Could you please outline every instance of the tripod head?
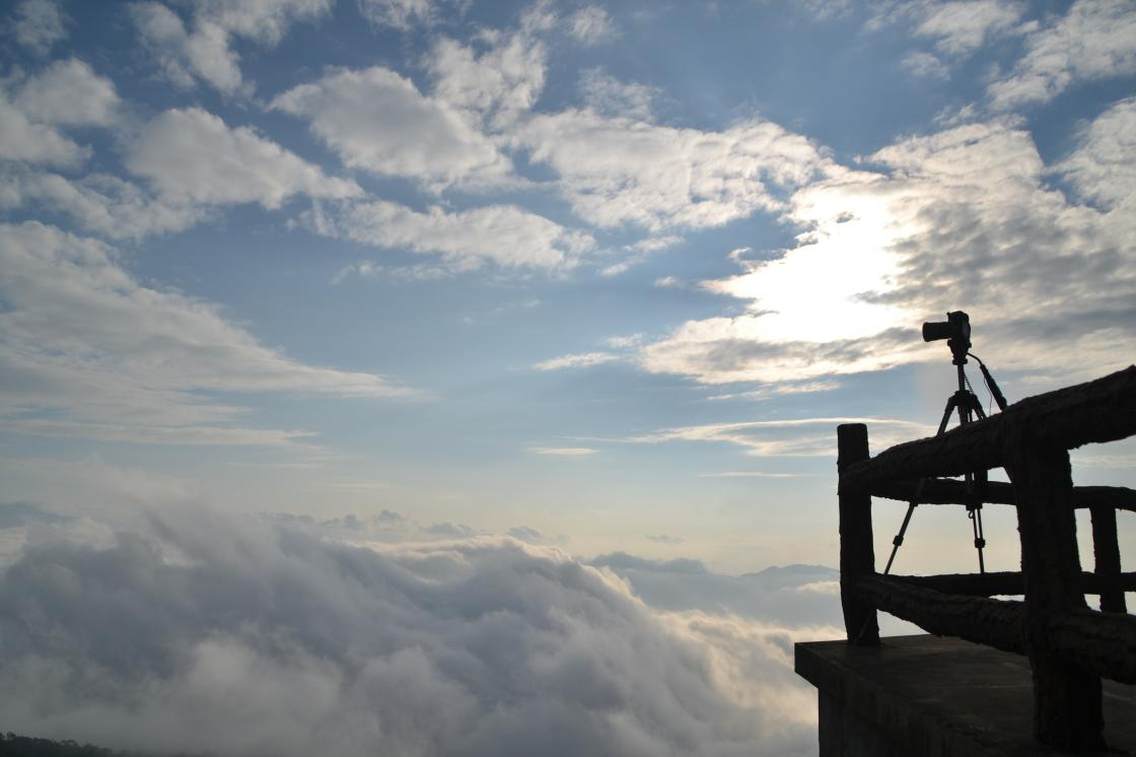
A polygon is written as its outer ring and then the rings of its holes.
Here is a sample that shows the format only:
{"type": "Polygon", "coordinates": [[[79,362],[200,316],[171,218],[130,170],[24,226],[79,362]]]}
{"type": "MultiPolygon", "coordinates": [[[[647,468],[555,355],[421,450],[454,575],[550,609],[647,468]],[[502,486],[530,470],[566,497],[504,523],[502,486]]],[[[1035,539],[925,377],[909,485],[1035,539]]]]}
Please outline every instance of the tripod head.
{"type": "Polygon", "coordinates": [[[969,317],[965,311],[952,311],[947,314],[947,320],[943,322],[925,322],[922,327],[922,335],[925,342],[947,339],[953,358],[952,363],[959,366],[967,364],[967,354],[971,346],[970,336],[971,332],[969,317]]]}

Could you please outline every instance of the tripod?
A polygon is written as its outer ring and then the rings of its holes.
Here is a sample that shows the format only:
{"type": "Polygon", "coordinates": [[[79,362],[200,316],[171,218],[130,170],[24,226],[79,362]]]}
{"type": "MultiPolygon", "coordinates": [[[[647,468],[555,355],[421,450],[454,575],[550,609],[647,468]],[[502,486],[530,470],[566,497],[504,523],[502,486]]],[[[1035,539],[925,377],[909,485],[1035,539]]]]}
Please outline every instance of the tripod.
{"type": "MultiPolygon", "coordinates": [[[[952,414],[957,412],[960,427],[965,426],[977,419],[984,420],[987,416],[978,398],[971,389],[965,371],[968,355],[979,363],[982,374],[1000,410],[1006,410],[1006,401],[986,366],[970,352],[970,329],[968,315],[960,310],[949,314],[947,323],[924,323],[923,335],[926,342],[947,337],[957,375],[957,390],[949,397],[935,437],[944,435],[952,414]]],[[[985,573],[983,550],[986,544],[984,537],[982,519],[982,495],[987,479],[987,470],[965,473],[966,509],[971,522],[980,573],[985,573]]],[[[926,479],[922,478],[918,482],[897,535],[893,538],[893,547],[883,574],[889,574],[899,548],[902,544],[914,511],[922,494],[926,479]]]]}

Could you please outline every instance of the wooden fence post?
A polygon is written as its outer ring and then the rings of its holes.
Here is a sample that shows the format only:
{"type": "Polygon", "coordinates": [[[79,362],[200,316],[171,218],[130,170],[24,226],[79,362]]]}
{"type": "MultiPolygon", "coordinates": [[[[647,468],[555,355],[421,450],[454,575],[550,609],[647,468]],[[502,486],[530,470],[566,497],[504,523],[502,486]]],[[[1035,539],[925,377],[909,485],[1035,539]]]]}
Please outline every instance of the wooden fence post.
{"type": "Polygon", "coordinates": [[[1101,583],[1100,596],[1100,610],[1107,612],[1127,613],[1125,594],[1119,583],[1121,567],[1117,533],[1116,511],[1113,507],[1103,506],[1094,506],[1090,508],[1094,550],[1094,570],[1101,583]]]}
{"type": "MultiPolygon", "coordinates": [[[[840,573],[842,604],[848,642],[853,645],[874,646],[879,644],[879,632],[876,608],[858,598],[854,587],[856,577],[875,573],[871,507],[871,498],[866,490],[846,491],[841,486],[839,495],[840,573]]],[[[842,424],[837,427],[838,447],[838,472],[843,472],[849,465],[869,458],[867,426],[863,424],[842,424]]]]}
{"type": "Polygon", "coordinates": [[[1017,428],[1004,436],[1006,468],[1015,487],[1026,600],[1026,644],[1033,672],[1035,736],[1042,742],[1067,751],[1103,750],[1102,690],[1099,676],[1062,659],[1050,643],[1047,622],[1052,616],[1087,607],[1080,585],[1080,568],[1075,535],[1075,520],[1071,501],[1072,484],[1068,452],[1064,448],[1045,445],[1017,428]]]}

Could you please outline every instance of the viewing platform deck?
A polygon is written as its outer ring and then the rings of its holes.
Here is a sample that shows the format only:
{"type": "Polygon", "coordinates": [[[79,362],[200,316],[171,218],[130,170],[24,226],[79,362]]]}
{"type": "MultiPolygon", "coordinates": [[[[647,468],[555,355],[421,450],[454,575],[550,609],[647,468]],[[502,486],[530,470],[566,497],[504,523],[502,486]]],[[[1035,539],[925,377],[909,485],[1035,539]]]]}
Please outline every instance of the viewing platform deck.
{"type": "MultiPolygon", "coordinates": [[[[882,638],[879,646],[854,646],[843,640],[795,644],[795,670],[818,689],[820,757],[963,757],[1063,754],[1039,744],[1033,737],[1034,698],[1029,658],[950,637],[916,635],[882,638]]],[[[1111,755],[1136,753],[1136,687],[1103,681],[1104,736],[1111,755]]]]}

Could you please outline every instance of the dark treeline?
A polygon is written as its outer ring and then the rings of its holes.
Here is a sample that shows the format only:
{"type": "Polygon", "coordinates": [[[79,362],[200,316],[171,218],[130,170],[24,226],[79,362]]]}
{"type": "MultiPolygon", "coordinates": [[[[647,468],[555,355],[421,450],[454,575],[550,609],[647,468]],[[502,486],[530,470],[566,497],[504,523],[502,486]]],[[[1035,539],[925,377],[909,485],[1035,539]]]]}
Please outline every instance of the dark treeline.
{"type": "Polygon", "coordinates": [[[116,751],[88,744],[80,744],[71,740],[56,741],[48,739],[21,736],[10,733],[0,734],[0,757],[153,757],[148,753],[116,751]]]}

